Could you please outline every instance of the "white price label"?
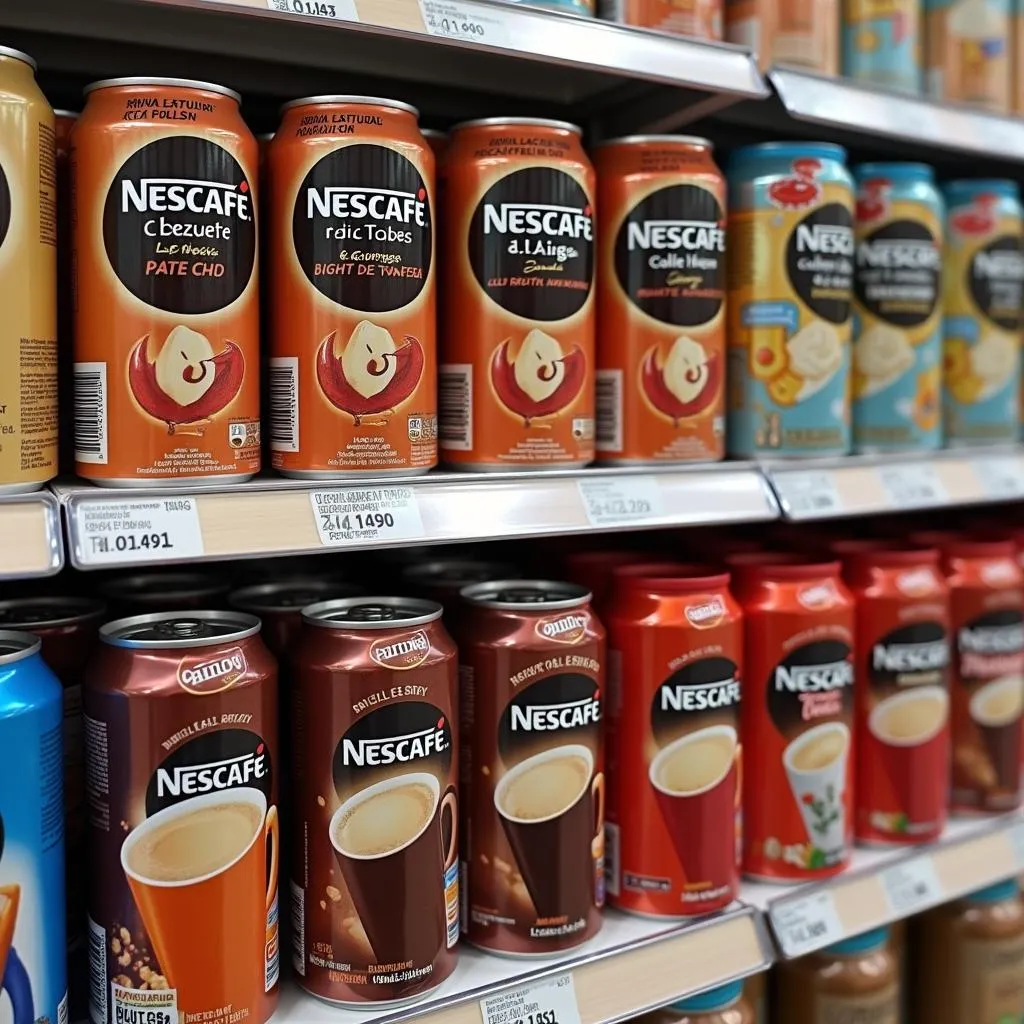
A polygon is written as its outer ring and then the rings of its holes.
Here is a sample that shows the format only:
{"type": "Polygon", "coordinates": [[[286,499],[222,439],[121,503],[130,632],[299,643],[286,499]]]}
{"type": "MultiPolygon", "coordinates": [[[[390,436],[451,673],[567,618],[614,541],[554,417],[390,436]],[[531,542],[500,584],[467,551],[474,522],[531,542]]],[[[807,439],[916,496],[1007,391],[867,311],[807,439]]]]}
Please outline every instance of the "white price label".
{"type": "Polygon", "coordinates": [[[1011,848],[1011,852],[1018,872],[1024,871],[1024,822],[1013,825],[1006,831],[1006,835],[1011,848]]]}
{"type": "Polygon", "coordinates": [[[985,496],[992,499],[1014,499],[1024,495],[1024,460],[1012,455],[1002,456],[976,457],[973,463],[974,470],[985,496]]]}
{"type": "Polygon", "coordinates": [[[883,870],[880,877],[891,911],[898,917],[904,917],[942,902],[943,890],[930,855],[921,855],[883,870]]]}
{"type": "Polygon", "coordinates": [[[503,14],[484,8],[478,8],[474,5],[446,0],[418,0],[426,30],[431,35],[463,41],[499,45],[507,43],[508,35],[503,14]]]}
{"type": "Polygon", "coordinates": [[[581,1024],[572,975],[567,973],[479,1000],[483,1024],[581,1024]]]}
{"type": "Polygon", "coordinates": [[[73,510],[79,560],[83,565],[94,566],[185,560],[204,556],[204,546],[195,497],[180,497],[121,500],[84,500],[74,505],[73,510]]]}
{"type": "Polygon", "coordinates": [[[654,476],[633,476],[616,478],[600,478],[578,481],[578,487],[583,503],[586,516],[591,525],[600,526],[638,522],[665,515],[661,487],[654,476]]]}
{"type": "Polygon", "coordinates": [[[785,955],[790,958],[797,957],[844,939],[844,930],[832,894],[824,890],[801,898],[783,900],[779,903],[770,905],[769,912],[774,930],[785,955]]]}
{"type": "Polygon", "coordinates": [[[327,20],[350,21],[360,21],[354,0],[267,0],[267,5],[269,9],[279,13],[291,14],[297,16],[321,18],[327,20]]]}
{"type": "Polygon", "coordinates": [[[794,519],[812,518],[840,514],[843,510],[843,502],[831,473],[825,472],[783,472],[772,476],[781,503],[787,516],[794,519]]]}
{"type": "Polygon", "coordinates": [[[310,499],[321,544],[331,547],[343,547],[355,542],[399,540],[420,538],[425,535],[415,491],[409,487],[395,486],[310,492],[310,499]]]}
{"type": "Polygon", "coordinates": [[[889,504],[897,508],[915,508],[949,502],[949,496],[934,467],[926,465],[902,465],[895,467],[879,469],[879,478],[886,493],[889,504]]]}

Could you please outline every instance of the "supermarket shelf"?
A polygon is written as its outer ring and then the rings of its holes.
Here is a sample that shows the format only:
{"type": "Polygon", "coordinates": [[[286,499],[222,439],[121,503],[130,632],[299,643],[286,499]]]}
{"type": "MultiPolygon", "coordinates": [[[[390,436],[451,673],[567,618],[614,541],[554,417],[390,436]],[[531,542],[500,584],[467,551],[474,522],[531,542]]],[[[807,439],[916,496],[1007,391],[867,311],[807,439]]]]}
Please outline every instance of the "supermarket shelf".
{"type": "Polygon", "coordinates": [[[352,1024],[392,1024],[413,1020],[427,1024],[481,1024],[480,999],[531,987],[544,980],[567,975],[572,979],[581,1024],[611,1024],[694,993],[767,969],[774,955],[760,915],[743,906],[733,910],[692,923],[666,927],[666,923],[608,912],[601,933],[581,948],[559,958],[522,960],[498,957],[464,946],[455,973],[428,998],[406,1007],[342,1012],[301,992],[294,986],[285,989],[275,1021],[286,1024],[336,1024],[341,1019],[352,1024]]]}
{"type": "Polygon", "coordinates": [[[1018,813],[996,818],[953,820],[938,843],[906,850],[856,850],[850,871],[823,883],[795,888],[749,883],[741,887],[742,900],[764,911],[784,957],[799,956],[875,927],[885,925],[1005,879],[1024,870],[1024,821],[1018,813]]]}
{"type": "Polygon", "coordinates": [[[0,497],[0,580],[48,576],[59,572],[64,563],[64,553],[59,506],[53,494],[45,491],[26,495],[0,497]]]}
{"type": "Polygon", "coordinates": [[[115,492],[70,482],[54,487],[64,507],[71,564],[84,569],[148,564],[401,546],[411,541],[427,544],[661,527],[755,521],[778,518],[776,500],[759,469],[752,464],[729,463],[658,472],[591,469],[565,473],[435,474],[416,479],[309,484],[266,478],[217,490],[115,492]]]}

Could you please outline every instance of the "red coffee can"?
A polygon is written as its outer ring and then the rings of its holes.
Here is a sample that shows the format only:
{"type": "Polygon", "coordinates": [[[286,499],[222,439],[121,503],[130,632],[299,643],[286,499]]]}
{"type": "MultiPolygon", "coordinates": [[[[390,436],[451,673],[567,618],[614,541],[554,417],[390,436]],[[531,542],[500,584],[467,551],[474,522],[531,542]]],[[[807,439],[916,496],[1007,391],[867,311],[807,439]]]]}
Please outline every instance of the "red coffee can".
{"type": "Polygon", "coordinates": [[[614,573],[614,596],[607,617],[611,666],[607,741],[608,793],[606,840],[609,903],[622,909],[651,916],[685,916],[719,910],[737,896],[741,779],[739,720],[743,651],[743,615],[728,588],[729,574],[705,567],[674,563],[643,563],[620,567],[614,573]]]}
{"type": "Polygon", "coordinates": [[[611,595],[611,586],[614,572],[620,566],[638,563],[649,560],[649,556],[635,550],[612,548],[599,548],[572,552],[566,555],[563,561],[564,573],[569,580],[590,591],[594,607],[603,610],[606,601],[611,595]]]}

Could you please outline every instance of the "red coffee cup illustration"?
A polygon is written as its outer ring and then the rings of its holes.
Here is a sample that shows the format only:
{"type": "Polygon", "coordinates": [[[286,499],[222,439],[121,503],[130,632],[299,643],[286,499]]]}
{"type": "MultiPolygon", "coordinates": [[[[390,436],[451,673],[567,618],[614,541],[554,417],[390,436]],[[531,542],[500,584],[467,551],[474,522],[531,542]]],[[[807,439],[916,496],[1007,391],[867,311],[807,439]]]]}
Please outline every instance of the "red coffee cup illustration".
{"type": "Polygon", "coordinates": [[[840,858],[848,847],[846,801],[850,739],[850,731],[846,723],[831,721],[811,728],[802,733],[787,746],[783,754],[783,761],[792,792],[804,822],[809,844],[830,863],[840,858]]]}
{"type": "Polygon", "coordinates": [[[969,708],[971,717],[977,727],[997,781],[998,789],[1015,792],[1018,787],[1021,759],[1021,720],[1024,709],[1024,679],[1018,675],[1007,675],[980,686],[971,697],[969,708]]]}

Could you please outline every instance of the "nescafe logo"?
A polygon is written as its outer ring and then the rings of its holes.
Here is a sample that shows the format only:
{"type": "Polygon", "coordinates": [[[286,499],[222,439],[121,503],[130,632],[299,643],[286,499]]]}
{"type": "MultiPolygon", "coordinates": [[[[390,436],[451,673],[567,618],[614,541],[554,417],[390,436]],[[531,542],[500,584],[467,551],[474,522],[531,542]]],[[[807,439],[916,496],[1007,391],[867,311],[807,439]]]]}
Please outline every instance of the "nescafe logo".
{"type": "Polygon", "coordinates": [[[242,680],[248,671],[247,661],[241,648],[235,647],[223,652],[212,658],[185,658],[178,664],[177,677],[179,684],[189,693],[204,695],[221,692],[232,687],[242,680]]]}
{"type": "Polygon", "coordinates": [[[809,213],[797,224],[787,243],[786,254],[786,269],[792,288],[809,309],[823,319],[835,324],[843,324],[848,320],[853,286],[855,248],[851,211],[841,203],[826,203],[809,213]]]}
{"type": "Polygon", "coordinates": [[[260,789],[270,802],[273,782],[271,753],[264,739],[254,732],[238,729],[227,729],[206,733],[186,742],[160,764],[150,779],[146,791],[146,813],[149,817],[158,811],[188,799],[212,792],[244,787],[260,789]]]}
{"type": "Polygon", "coordinates": [[[377,640],[370,645],[369,653],[371,660],[385,668],[402,671],[412,669],[422,665],[429,655],[431,648],[429,639],[424,631],[420,630],[408,635],[377,640]]]}
{"type": "Polygon", "coordinates": [[[922,324],[932,316],[938,303],[941,269],[941,251],[939,242],[924,223],[907,219],[892,221],[861,239],[856,246],[855,292],[860,303],[876,317],[897,326],[912,327],[922,324]]]}
{"type": "Polygon", "coordinates": [[[564,644],[577,644],[585,638],[590,619],[589,615],[578,613],[568,613],[558,616],[542,618],[535,623],[535,631],[541,638],[564,644]]]}
{"type": "Polygon", "coordinates": [[[594,224],[592,202],[578,181],[566,172],[551,167],[532,167],[514,171],[500,179],[482,197],[471,218],[468,239],[468,258],[478,284],[491,299],[508,312],[535,321],[557,321],[571,316],[583,308],[592,289],[594,224]]]}
{"type": "Polygon", "coordinates": [[[959,673],[962,678],[994,678],[1002,675],[1019,674],[1024,668],[1024,618],[1019,611],[1006,609],[983,614],[957,630],[957,649],[959,665],[959,673]]]}
{"type": "Polygon", "coordinates": [[[296,193],[292,221],[293,242],[297,260],[310,283],[331,301],[352,310],[370,313],[396,311],[418,298],[427,283],[432,257],[432,226],[429,191],[416,166],[398,151],[381,145],[360,144],[341,147],[321,158],[308,172],[296,193]]]}
{"type": "Polygon", "coordinates": [[[684,666],[665,679],[654,694],[650,708],[652,733],[659,745],[677,738],[681,716],[689,721],[693,715],[732,721],[741,699],[741,687],[737,665],[730,659],[718,656],[696,660],[684,666]]]}
{"type": "Polygon", "coordinates": [[[767,704],[770,715],[780,732],[787,736],[802,724],[821,718],[838,717],[852,709],[854,670],[850,645],[838,640],[819,640],[797,647],[775,666],[767,682],[767,704]]]}
{"type": "Polygon", "coordinates": [[[967,270],[967,286],[973,301],[982,315],[1006,331],[1019,331],[1024,323],[1024,243],[1018,235],[1004,235],[994,240],[974,253],[967,270]]]}
{"type": "Polygon", "coordinates": [[[949,636],[940,622],[922,622],[901,627],[891,631],[872,645],[869,658],[869,675],[874,686],[895,687],[928,683],[943,683],[950,660],[949,636]]]}
{"type": "Polygon", "coordinates": [[[619,229],[615,242],[614,263],[620,285],[635,307],[656,320],[677,326],[689,327],[707,323],[720,313],[724,301],[726,240],[723,210],[715,195],[707,189],[694,185],[682,184],[667,187],[652,193],[631,209],[619,229]]]}
{"type": "Polygon", "coordinates": [[[0,166],[0,247],[2,247],[7,237],[9,231],[12,213],[11,192],[7,176],[2,166],[0,166]]]}
{"type": "Polygon", "coordinates": [[[254,273],[256,250],[255,210],[250,185],[240,165],[227,150],[205,138],[178,135],[154,141],[136,151],[117,171],[108,189],[103,212],[103,235],[106,254],[117,277],[132,294],[151,307],[177,314],[203,314],[222,309],[241,297],[254,273]]]}
{"type": "Polygon", "coordinates": [[[516,763],[523,752],[544,749],[552,745],[599,740],[601,725],[601,693],[594,679],[581,673],[564,672],[548,676],[522,690],[506,705],[498,725],[498,746],[501,757],[507,763],[516,763]]]}

